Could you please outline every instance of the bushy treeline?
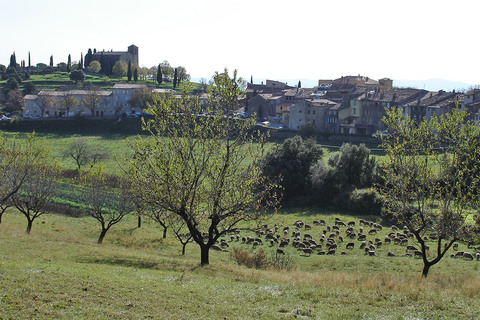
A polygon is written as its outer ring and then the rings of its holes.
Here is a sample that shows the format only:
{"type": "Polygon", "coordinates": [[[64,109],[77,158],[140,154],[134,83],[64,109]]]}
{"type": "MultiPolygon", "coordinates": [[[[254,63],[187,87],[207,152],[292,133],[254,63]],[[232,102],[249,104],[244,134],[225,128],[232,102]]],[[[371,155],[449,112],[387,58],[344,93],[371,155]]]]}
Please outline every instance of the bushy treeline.
{"type": "Polygon", "coordinates": [[[262,165],[265,176],[271,179],[279,179],[284,191],[283,201],[287,204],[292,203],[296,205],[303,204],[307,205],[316,204],[331,206],[339,209],[353,211],[359,213],[380,214],[381,208],[381,198],[373,188],[378,179],[376,161],[370,154],[370,150],[364,145],[343,144],[337,152],[331,154],[327,157],[325,151],[312,139],[302,139],[299,135],[286,140],[266,156],[262,165]]]}

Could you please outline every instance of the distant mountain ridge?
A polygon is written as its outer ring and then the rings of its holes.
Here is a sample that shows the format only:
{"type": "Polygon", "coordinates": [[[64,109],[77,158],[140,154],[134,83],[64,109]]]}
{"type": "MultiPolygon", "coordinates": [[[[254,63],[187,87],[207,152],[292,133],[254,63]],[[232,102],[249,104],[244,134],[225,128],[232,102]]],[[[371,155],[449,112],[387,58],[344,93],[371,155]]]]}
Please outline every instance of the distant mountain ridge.
{"type": "MultiPolygon", "coordinates": [[[[443,79],[433,78],[432,79],[420,80],[409,80],[393,79],[393,86],[399,88],[411,88],[424,89],[430,91],[437,91],[441,90],[448,91],[466,91],[475,85],[479,84],[474,84],[456,81],[447,80],[443,79]]],[[[295,87],[297,86],[300,80],[302,88],[310,88],[314,87],[318,85],[318,80],[306,79],[270,79],[286,83],[290,86],[295,87]]],[[[263,79],[258,79],[254,78],[253,81],[257,84],[265,83],[266,81],[263,79]]],[[[201,78],[196,78],[191,80],[195,82],[200,82],[201,78]]],[[[244,79],[248,81],[251,79],[244,79]]]]}
{"type": "Polygon", "coordinates": [[[473,84],[463,82],[446,80],[445,79],[431,78],[433,79],[419,80],[399,80],[395,79],[393,82],[393,86],[402,88],[405,87],[410,87],[420,89],[424,89],[430,91],[437,91],[441,90],[448,91],[465,91],[469,89],[475,85],[473,84]]]}

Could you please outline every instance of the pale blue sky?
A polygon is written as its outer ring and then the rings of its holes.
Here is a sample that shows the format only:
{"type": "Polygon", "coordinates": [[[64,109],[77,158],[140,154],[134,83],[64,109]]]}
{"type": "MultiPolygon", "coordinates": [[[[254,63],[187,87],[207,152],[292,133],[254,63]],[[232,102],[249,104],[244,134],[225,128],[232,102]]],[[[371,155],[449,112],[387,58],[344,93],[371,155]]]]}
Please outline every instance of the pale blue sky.
{"type": "Polygon", "coordinates": [[[26,60],[30,50],[33,64],[40,62],[48,63],[50,55],[54,55],[54,63],[65,62],[69,53],[75,61],[90,48],[123,51],[131,44],[139,46],[140,64],[150,67],[167,59],[172,66],[184,66],[193,78],[208,78],[215,72],[224,68],[235,69],[245,78],[294,79],[328,79],[348,75],[361,74],[372,78],[415,79],[440,78],[476,84],[480,84],[480,70],[477,35],[480,10],[480,0],[435,1],[425,0],[382,1],[378,0],[299,0],[295,1],[249,0],[238,1],[214,0],[171,0],[167,1],[141,0],[134,1],[112,0],[0,0],[1,41],[0,63],[7,65],[12,51],[16,52],[17,61],[26,60]]]}

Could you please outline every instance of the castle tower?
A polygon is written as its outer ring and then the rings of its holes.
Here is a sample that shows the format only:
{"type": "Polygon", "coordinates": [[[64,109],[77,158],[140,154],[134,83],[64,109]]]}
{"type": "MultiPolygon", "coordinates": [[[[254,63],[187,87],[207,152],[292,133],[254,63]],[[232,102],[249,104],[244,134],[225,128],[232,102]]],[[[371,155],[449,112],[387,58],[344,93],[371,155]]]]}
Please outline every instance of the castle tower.
{"type": "Polygon", "coordinates": [[[132,56],[132,63],[136,63],[134,64],[139,65],[138,52],[138,47],[132,44],[132,45],[128,47],[128,54],[129,52],[132,56]]]}

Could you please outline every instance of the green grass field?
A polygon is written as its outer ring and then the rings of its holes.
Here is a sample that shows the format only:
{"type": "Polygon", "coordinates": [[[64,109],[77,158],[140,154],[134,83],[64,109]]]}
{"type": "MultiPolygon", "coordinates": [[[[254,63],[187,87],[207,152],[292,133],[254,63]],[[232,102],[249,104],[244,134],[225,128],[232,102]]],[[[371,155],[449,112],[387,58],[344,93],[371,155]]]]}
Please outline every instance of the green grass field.
{"type": "MultiPolygon", "coordinates": [[[[26,220],[16,209],[8,209],[0,226],[0,319],[215,319],[478,319],[478,298],[480,294],[480,262],[446,257],[438,264],[432,267],[426,280],[421,279],[422,261],[411,257],[403,257],[407,250],[404,246],[386,244],[376,249],[376,256],[366,256],[356,240],[345,239],[339,246],[336,254],[331,256],[313,254],[309,257],[290,245],[284,249],[294,268],[288,271],[269,268],[263,270],[251,269],[237,263],[231,255],[234,247],[252,253],[263,249],[268,259],[274,256],[277,248],[264,240],[264,244],[255,248],[240,241],[232,241],[227,237],[230,253],[211,251],[210,266],[199,267],[200,253],[196,244],[188,244],[185,257],[181,255],[181,246],[170,233],[164,240],[158,224],[145,218],[141,228],[137,228],[136,216],[130,216],[108,232],[102,245],[96,244],[100,229],[97,221],[88,217],[75,218],[51,214],[46,214],[37,219],[29,236],[25,234],[26,220]],[[346,242],[355,242],[355,250],[346,249],[346,242]],[[388,250],[394,252],[398,257],[387,257],[388,250]],[[340,255],[341,250],[348,254],[340,255]]],[[[336,216],[343,221],[355,221],[358,230],[360,218],[380,223],[385,227],[375,235],[368,236],[367,240],[382,239],[391,231],[389,222],[374,216],[353,216],[320,208],[290,208],[281,210],[265,223],[271,227],[275,224],[292,228],[295,221],[300,219],[312,225],[313,220],[325,219],[328,225],[333,225],[336,216]]],[[[110,153],[116,153],[121,160],[130,154],[130,148],[124,139],[135,137],[127,134],[100,134],[92,135],[44,133],[39,135],[45,139],[64,169],[75,169],[74,160],[62,159],[62,152],[74,138],[83,137],[94,146],[101,146],[110,153]]],[[[325,227],[315,225],[310,231],[300,230],[302,235],[308,231],[317,242],[325,227]]],[[[104,164],[108,171],[115,174],[119,170],[117,160],[112,157],[104,164]]],[[[242,232],[242,236],[254,236],[254,232],[242,232]]],[[[459,250],[471,250],[461,243],[459,250]]],[[[12,138],[14,133],[3,133],[12,138]]],[[[23,139],[25,135],[20,133],[18,138],[23,139]]]]}
{"type": "MultiPolygon", "coordinates": [[[[369,257],[355,250],[346,256],[303,256],[293,248],[287,249],[296,267],[292,271],[257,270],[238,265],[228,253],[211,251],[211,265],[199,268],[199,250],[195,244],[188,244],[185,257],[180,255],[181,247],[170,235],[165,239],[161,239],[161,231],[154,222],[145,219],[141,228],[136,228],[136,219],[132,216],[114,227],[107,235],[103,245],[96,245],[99,228],[92,218],[75,218],[45,214],[35,223],[30,236],[25,235],[26,220],[17,211],[11,210],[5,214],[0,230],[1,256],[0,263],[0,319],[48,319],[57,318],[82,319],[274,319],[478,319],[478,297],[480,293],[480,262],[446,258],[433,268],[427,281],[420,278],[421,262],[417,259],[405,257],[387,258],[383,248],[376,257],[369,257]]],[[[274,216],[268,224],[289,225],[298,218],[308,222],[323,217],[330,224],[337,215],[344,221],[354,220],[358,222],[358,218],[338,215],[317,210],[306,211],[289,209],[274,216]]],[[[230,250],[235,246],[252,252],[252,246],[230,242],[230,250]]],[[[321,233],[320,227],[315,227],[310,231],[315,237],[321,233]]],[[[269,255],[274,249],[264,243],[263,248],[269,255]]],[[[398,252],[406,250],[399,247],[398,252]]]]}
{"type": "MultiPolygon", "coordinates": [[[[70,74],[67,72],[56,71],[48,74],[32,74],[28,80],[23,81],[19,88],[22,90],[25,83],[31,83],[35,84],[37,91],[44,90],[57,90],[66,87],[75,87],[82,88],[82,83],[77,84],[70,80],[70,74]]],[[[116,76],[107,77],[100,75],[85,74],[84,82],[100,87],[103,90],[112,90],[115,84],[122,83],[127,83],[127,77],[114,77],[116,76]]],[[[160,86],[156,81],[150,80],[139,80],[135,83],[144,83],[148,86],[152,87],[173,89],[173,83],[162,83],[160,86]]],[[[177,90],[181,90],[184,85],[191,87],[193,89],[200,85],[196,83],[186,82],[180,84],[177,90]]],[[[0,80],[0,85],[5,84],[8,80],[0,80]]]]}

